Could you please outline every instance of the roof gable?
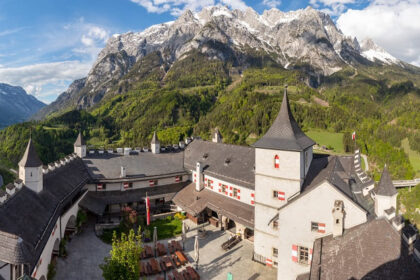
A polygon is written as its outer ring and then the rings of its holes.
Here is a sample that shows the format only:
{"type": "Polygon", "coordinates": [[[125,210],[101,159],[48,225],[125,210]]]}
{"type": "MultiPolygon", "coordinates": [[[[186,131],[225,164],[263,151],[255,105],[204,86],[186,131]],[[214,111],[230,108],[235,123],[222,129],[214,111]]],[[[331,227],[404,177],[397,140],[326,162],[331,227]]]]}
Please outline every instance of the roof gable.
{"type": "Polygon", "coordinates": [[[378,184],[378,186],[376,192],[377,195],[388,196],[392,196],[398,193],[396,189],[392,182],[387,166],[385,166],[381,176],[381,178],[378,184]]]}
{"type": "Polygon", "coordinates": [[[309,147],[314,145],[315,143],[312,139],[305,135],[294,118],[291,111],[287,94],[287,88],[285,88],[283,99],[280,111],[273,123],[269,129],[263,137],[256,142],[253,146],[259,148],[283,150],[298,151],[302,151],[309,147]]]}
{"type": "Polygon", "coordinates": [[[43,165],[40,159],[39,158],[34,146],[33,142],[32,144],[32,139],[29,139],[29,141],[27,147],[23,156],[20,162],[19,161],[19,166],[24,167],[39,167],[43,165]]]}
{"type": "Polygon", "coordinates": [[[82,136],[81,132],[79,132],[78,136],[74,144],[74,146],[79,147],[86,144],[85,143],[85,142],[82,136]]]}

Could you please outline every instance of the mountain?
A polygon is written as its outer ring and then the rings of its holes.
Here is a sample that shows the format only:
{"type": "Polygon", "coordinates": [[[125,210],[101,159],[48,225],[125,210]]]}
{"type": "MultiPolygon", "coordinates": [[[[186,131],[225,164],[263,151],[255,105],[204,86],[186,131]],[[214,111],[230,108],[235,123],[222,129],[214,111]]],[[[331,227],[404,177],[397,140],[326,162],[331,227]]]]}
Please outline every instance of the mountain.
{"type": "Polygon", "coordinates": [[[244,10],[231,10],[222,6],[205,7],[201,12],[193,13],[188,10],[175,21],[152,26],[141,32],[131,32],[113,36],[99,55],[87,77],[76,82],[54,102],[36,115],[35,119],[41,119],[51,113],[71,108],[89,108],[100,102],[103,98],[124,92],[128,86],[152,73],[155,79],[163,83],[170,81],[171,74],[174,70],[174,66],[194,54],[212,61],[220,61],[223,65],[223,71],[229,74],[234,70],[239,72],[249,67],[265,65],[269,63],[279,65],[286,69],[300,69],[307,74],[306,83],[313,87],[318,87],[322,81],[322,77],[328,76],[349,66],[356,67],[361,65],[382,64],[398,64],[398,61],[370,41],[361,47],[356,39],[345,36],[336,26],[328,15],[310,8],[285,13],[276,9],[269,10],[260,15],[250,8],[244,10]],[[143,76],[139,79],[137,74],[129,75],[134,69],[142,71],[143,76]],[[156,56],[151,60],[156,65],[147,65],[148,56],[156,56]],[[122,80],[128,75],[128,79],[122,80]]]}
{"type": "Polygon", "coordinates": [[[13,86],[4,83],[0,83],[0,128],[3,128],[14,123],[26,121],[28,118],[45,106],[45,104],[38,100],[33,96],[26,93],[26,91],[21,87],[17,86],[13,86]]]}

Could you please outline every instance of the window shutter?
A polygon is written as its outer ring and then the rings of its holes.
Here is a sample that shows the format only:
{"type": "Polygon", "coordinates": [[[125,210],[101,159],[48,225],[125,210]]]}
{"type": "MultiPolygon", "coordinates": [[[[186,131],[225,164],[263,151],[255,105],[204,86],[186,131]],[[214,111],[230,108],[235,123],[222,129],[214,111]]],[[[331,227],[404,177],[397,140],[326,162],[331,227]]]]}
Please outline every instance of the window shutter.
{"type": "Polygon", "coordinates": [[[97,188],[98,190],[102,190],[103,188],[103,184],[97,184],[97,188]]]}
{"type": "Polygon", "coordinates": [[[278,191],[278,199],[282,201],[286,200],[285,199],[285,192],[278,191]]]}
{"type": "Polygon", "coordinates": [[[318,223],[318,232],[321,233],[325,233],[325,224],[323,223],[318,223]]]}
{"type": "Polygon", "coordinates": [[[180,176],[176,176],[175,178],[175,182],[180,182],[181,180],[180,181],[180,176]]]}
{"type": "Polygon", "coordinates": [[[312,260],[312,254],[313,250],[311,249],[309,249],[309,254],[308,263],[311,264],[312,260]]]}
{"type": "Polygon", "coordinates": [[[266,266],[267,266],[271,267],[273,262],[272,261],[272,260],[267,258],[266,261],[266,266]]]}
{"type": "Polygon", "coordinates": [[[292,261],[294,262],[298,262],[298,246],[296,245],[292,245],[292,261]]]}
{"type": "Polygon", "coordinates": [[[277,155],[275,155],[274,162],[274,166],[277,170],[279,167],[279,156],[277,155]]]}
{"type": "Polygon", "coordinates": [[[154,180],[150,180],[149,183],[150,186],[154,186],[155,185],[155,181],[154,180]]]}

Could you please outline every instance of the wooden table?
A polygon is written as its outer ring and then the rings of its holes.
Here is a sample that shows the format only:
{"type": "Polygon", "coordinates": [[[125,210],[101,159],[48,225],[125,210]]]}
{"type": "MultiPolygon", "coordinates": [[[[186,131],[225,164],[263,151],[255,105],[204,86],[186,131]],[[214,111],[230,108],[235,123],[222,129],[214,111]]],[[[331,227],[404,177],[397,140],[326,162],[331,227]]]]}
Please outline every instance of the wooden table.
{"type": "Polygon", "coordinates": [[[189,266],[187,267],[186,268],[186,269],[189,274],[191,278],[191,279],[195,280],[199,280],[200,278],[199,274],[191,267],[189,266]]]}
{"type": "Polygon", "coordinates": [[[185,257],[180,251],[176,251],[175,254],[178,258],[181,263],[181,265],[183,265],[187,263],[188,262],[185,257]]]}
{"type": "Polygon", "coordinates": [[[161,271],[159,264],[156,259],[152,258],[150,261],[150,264],[152,268],[154,274],[160,273],[161,271]]]}

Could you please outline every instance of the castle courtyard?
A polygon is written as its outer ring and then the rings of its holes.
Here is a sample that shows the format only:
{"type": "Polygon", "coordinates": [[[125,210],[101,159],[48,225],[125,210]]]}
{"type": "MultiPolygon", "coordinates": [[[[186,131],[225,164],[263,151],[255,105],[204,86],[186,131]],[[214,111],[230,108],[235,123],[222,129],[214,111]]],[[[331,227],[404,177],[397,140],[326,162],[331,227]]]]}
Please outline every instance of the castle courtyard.
{"type": "MultiPolygon", "coordinates": [[[[206,231],[206,236],[199,240],[200,254],[199,267],[198,271],[200,275],[201,279],[226,279],[228,271],[232,273],[234,279],[246,279],[253,280],[262,279],[267,280],[276,279],[276,270],[257,263],[252,260],[253,244],[248,241],[242,241],[230,250],[225,251],[221,248],[221,244],[227,240],[231,233],[227,231],[222,231],[210,225],[205,227],[206,231]]],[[[82,233],[76,236],[67,245],[68,258],[64,259],[60,257],[57,262],[57,273],[55,279],[59,280],[72,279],[90,279],[94,280],[98,279],[102,279],[102,272],[99,266],[103,261],[104,257],[109,255],[109,251],[111,246],[104,243],[96,236],[93,230],[93,226],[87,226],[82,233]]],[[[185,243],[185,252],[189,260],[189,265],[194,266],[194,240],[197,230],[191,230],[187,235],[187,239],[185,243]]],[[[160,242],[166,245],[168,240],[161,240],[160,242]]],[[[157,276],[146,278],[154,280],[157,276]]],[[[193,223],[189,227],[193,229],[193,223]]],[[[177,269],[182,270],[186,266],[177,269]]],[[[180,236],[176,239],[180,240],[180,236]]]]}

